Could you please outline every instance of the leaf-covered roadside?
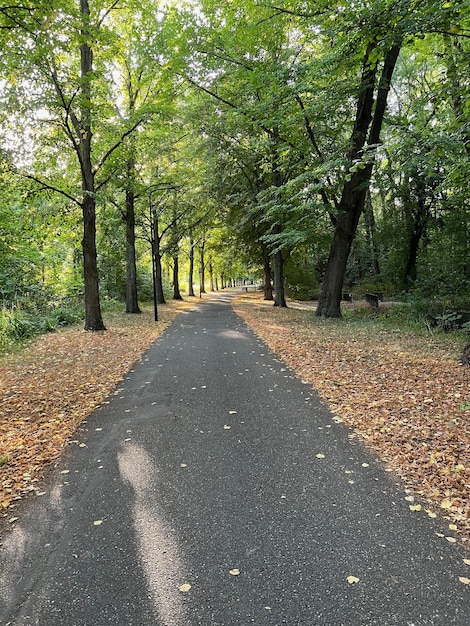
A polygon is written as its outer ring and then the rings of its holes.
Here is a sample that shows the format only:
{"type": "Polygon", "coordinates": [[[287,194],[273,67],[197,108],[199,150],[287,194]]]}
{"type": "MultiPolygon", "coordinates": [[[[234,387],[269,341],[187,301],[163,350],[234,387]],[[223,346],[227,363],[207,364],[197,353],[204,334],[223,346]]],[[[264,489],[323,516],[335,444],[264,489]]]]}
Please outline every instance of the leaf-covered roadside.
{"type": "Polygon", "coordinates": [[[186,304],[172,302],[159,310],[159,322],[155,324],[151,311],[146,311],[141,315],[114,314],[107,319],[108,330],[94,333],[84,332],[81,327],[68,328],[58,332],[41,336],[26,348],[0,361],[0,515],[9,518],[13,517],[15,504],[27,493],[38,490],[39,481],[46,466],[58,457],[63,448],[70,440],[80,423],[107,398],[117,383],[186,304]]]}
{"type": "Polygon", "coordinates": [[[401,476],[416,499],[429,503],[421,511],[434,515],[430,507],[445,513],[453,529],[460,532],[463,541],[470,542],[470,410],[464,410],[470,401],[470,369],[459,364],[457,356],[434,340],[405,334],[397,329],[393,332],[377,323],[372,326],[315,318],[312,311],[273,308],[272,303],[265,303],[257,296],[242,296],[234,304],[235,310],[269,346],[282,359],[305,381],[312,385],[334,413],[361,438],[379,454],[389,468],[401,476]]]}

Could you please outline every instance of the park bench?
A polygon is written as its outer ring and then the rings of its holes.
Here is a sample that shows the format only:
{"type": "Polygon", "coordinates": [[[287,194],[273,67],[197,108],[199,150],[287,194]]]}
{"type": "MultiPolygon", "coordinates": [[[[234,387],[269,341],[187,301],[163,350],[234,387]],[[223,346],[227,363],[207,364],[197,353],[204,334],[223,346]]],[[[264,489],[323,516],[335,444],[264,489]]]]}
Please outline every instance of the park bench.
{"type": "Polygon", "coordinates": [[[365,298],[368,303],[375,309],[378,309],[379,305],[379,301],[383,301],[383,293],[381,292],[366,292],[365,294],[365,298]]]}
{"type": "Polygon", "coordinates": [[[248,292],[249,289],[257,290],[261,290],[263,288],[261,287],[262,286],[250,284],[252,285],[246,285],[242,287],[242,290],[246,292],[248,292]]]}

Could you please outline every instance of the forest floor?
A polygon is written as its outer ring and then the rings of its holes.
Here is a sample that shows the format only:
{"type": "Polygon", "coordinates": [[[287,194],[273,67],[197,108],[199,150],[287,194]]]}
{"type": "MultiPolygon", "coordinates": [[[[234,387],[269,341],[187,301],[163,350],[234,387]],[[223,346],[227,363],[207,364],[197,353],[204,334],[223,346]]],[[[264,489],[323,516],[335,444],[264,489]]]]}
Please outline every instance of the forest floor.
{"type": "Polygon", "coordinates": [[[350,314],[348,321],[316,318],[314,304],[290,302],[288,308],[274,308],[271,302],[264,302],[260,294],[245,294],[238,298],[234,306],[237,313],[300,378],[314,387],[336,417],[351,429],[350,438],[361,440],[384,460],[386,469],[403,479],[411,509],[418,514],[445,517],[451,530],[458,532],[463,542],[470,543],[470,368],[460,365],[459,358],[462,347],[446,335],[419,336],[382,322],[377,315],[360,313],[356,318],[350,314]]]}
{"type": "MultiPolygon", "coordinates": [[[[405,482],[411,508],[418,514],[445,515],[451,529],[459,533],[463,542],[470,542],[470,369],[458,363],[458,347],[445,337],[421,337],[384,325],[374,316],[353,318],[346,322],[314,318],[312,306],[293,302],[288,309],[277,309],[256,294],[242,294],[234,303],[235,310],[271,348],[305,381],[314,387],[339,421],[343,421],[351,430],[350,437],[363,440],[385,461],[387,470],[397,473],[405,482]]],[[[28,493],[41,494],[41,478],[47,466],[56,460],[65,446],[72,441],[77,428],[108,396],[132,365],[182,309],[191,306],[191,302],[172,302],[160,309],[160,321],[156,325],[149,309],[139,316],[116,314],[105,317],[109,330],[97,333],[86,333],[77,326],[42,336],[26,347],[0,360],[0,517],[14,524],[16,504],[28,493]]]]}

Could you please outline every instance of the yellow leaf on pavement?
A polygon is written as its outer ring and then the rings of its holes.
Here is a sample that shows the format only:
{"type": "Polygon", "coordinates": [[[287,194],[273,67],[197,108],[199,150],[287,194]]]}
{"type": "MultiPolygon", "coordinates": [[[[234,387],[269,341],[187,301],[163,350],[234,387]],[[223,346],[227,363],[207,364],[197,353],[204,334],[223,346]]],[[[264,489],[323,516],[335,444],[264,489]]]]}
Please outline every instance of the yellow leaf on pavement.
{"type": "Polygon", "coordinates": [[[347,582],[350,584],[354,584],[358,583],[360,579],[354,576],[348,576],[347,578],[347,582]]]}

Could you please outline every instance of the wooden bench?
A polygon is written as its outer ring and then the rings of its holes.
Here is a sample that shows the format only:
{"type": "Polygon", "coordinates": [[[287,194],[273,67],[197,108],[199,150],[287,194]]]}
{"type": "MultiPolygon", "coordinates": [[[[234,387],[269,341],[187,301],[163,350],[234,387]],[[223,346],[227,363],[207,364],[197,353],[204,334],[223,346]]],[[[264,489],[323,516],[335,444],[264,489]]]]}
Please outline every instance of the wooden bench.
{"type": "Polygon", "coordinates": [[[258,290],[259,290],[259,286],[253,285],[245,285],[247,286],[243,286],[242,289],[243,291],[248,292],[249,289],[258,290]]]}
{"type": "Polygon", "coordinates": [[[377,310],[379,306],[379,301],[383,301],[383,293],[381,292],[366,292],[365,294],[365,298],[368,303],[375,309],[377,310]]]}

